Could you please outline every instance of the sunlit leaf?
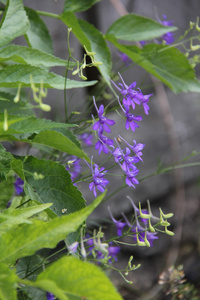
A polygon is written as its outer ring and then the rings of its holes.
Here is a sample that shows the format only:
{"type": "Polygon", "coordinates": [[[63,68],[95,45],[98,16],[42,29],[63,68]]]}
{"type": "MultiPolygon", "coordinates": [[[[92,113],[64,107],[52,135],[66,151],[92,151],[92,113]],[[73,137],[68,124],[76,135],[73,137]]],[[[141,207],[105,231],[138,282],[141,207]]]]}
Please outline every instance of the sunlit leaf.
{"type": "Polygon", "coordinates": [[[63,239],[65,239],[68,234],[76,231],[79,227],[99,204],[102,200],[105,194],[105,193],[99,196],[93,203],[80,211],[67,215],[60,217],[54,218],[53,220],[45,222],[37,220],[33,220],[32,224],[22,224],[17,227],[12,229],[4,234],[0,237],[0,262],[14,263],[19,257],[29,256],[33,254],[38,250],[44,248],[54,248],[57,244],[57,243],[63,239]],[[9,245],[9,247],[5,247],[5,245],[9,245]]]}

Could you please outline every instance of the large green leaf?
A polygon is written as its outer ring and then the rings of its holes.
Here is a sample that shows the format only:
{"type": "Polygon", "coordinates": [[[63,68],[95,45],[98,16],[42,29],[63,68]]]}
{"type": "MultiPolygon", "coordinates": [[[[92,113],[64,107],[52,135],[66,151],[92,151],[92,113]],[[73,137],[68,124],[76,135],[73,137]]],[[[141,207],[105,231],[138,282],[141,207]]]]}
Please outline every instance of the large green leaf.
{"type": "Polygon", "coordinates": [[[75,142],[65,135],[60,132],[55,131],[51,130],[45,130],[36,135],[31,141],[33,143],[39,144],[51,147],[60,151],[68,153],[68,154],[78,156],[76,157],[87,159],[85,160],[90,161],[88,157],[83,150],[82,150],[77,146],[75,142]]]}
{"type": "Polygon", "coordinates": [[[58,215],[62,215],[64,210],[66,209],[66,213],[70,213],[82,209],[85,205],[85,201],[81,194],[78,190],[72,183],[69,173],[65,170],[64,166],[52,161],[48,160],[40,160],[34,157],[29,157],[24,161],[23,166],[25,182],[25,186],[24,188],[26,193],[33,200],[39,201],[41,203],[53,202],[52,208],[54,212],[58,215]],[[34,173],[40,174],[45,177],[41,179],[37,179],[34,175],[34,173]]]}
{"type": "Polygon", "coordinates": [[[15,228],[11,228],[11,230],[3,234],[0,238],[0,262],[5,262],[13,264],[19,257],[29,256],[33,254],[38,250],[44,248],[54,248],[58,242],[65,238],[69,234],[76,231],[92,212],[99,204],[102,200],[105,194],[105,193],[99,196],[93,203],[80,211],[65,216],[54,218],[53,220],[45,222],[37,220],[34,220],[32,224],[22,224],[15,228]],[[9,247],[5,247],[5,245],[9,245],[9,247]]]}
{"type": "Polygon", "coordinates": [[[86,0],[82,1],[78,0],[65,0],[64,7],[64,12],[76,12],[88,10],[91,7],[96,3],[102,0],[86,0]]]}
{"type": "MultiPolygon", "coordinates": [[[[0,49],[0,61],[12,60],[18,63],[27,64],[35,66],[42,66],[47,67],[58,66],[62,66],[66,67],[67,65],[67,61],[54,56],[37,49],[35,49],[28,47],[16,45],[9,45],[0,49]]],[[[75,64],[76,63],[71,64],[74,66],[75,64]]]]}
{"type": "Polygon", "coordinates": [[[28,43],[31,47],[38,49],[45,52],[53,54],[53,47],[51,37],[45,24],[36,11],[32,9],[26,7],[25,9],[30,23],[30,27],[25,36],[28,43]]]}
{"type": "MultiPolygon", "coordinates": [[[[58,297],[57,292],[66,293],[83,297],[92,300],[122,300],[121,296],[117,292],[115,288],[100,268],[99,268],[93,264],[86,262],[84,262],[74,257],[64,257],[60,259],[54,263],[43,272],[39,275],[35,283],[36,286],[45,290],[49,291],[58,297]]],[[[64,297],[59,299],[65,299],[64,297]]]]}
{"type": "Polygon", "coordinates": [[[3,119],[3,114],[0,114],[0,134],[6,134],[35,133],[49,129],[58,128],[67,128],[77,126],[74,124],[70,124],[55,122],[49,120],[43,119],[38,119],[34,117],[24,117],[23,119],[17,116],[8,116],[8,121],[9,123],[9,119],[14,123],[10,124],[7,131],[3,131],[3,125],[2,127],[3,119]]]}
{"type": "Polygon", "coordinates": [[[0,264],[0,299],[3,300],[17,300],[17,295],[16,290],[18,281],[18,277],[16,276],[15,271],[14,269],[11,270],[8,265],[1,263],[0,264]]]}
{"type": "Polygon", "coordinates": [[[189,63],[188,59],[176,48],[162,45],[154,44],[150,44],[141,49],[136,46],[128,46],[118,43],[116,39],[110,39],[111,42],[122,52],[126,54],[136,63],[142,67],[147,71],[156,77],[164,83],[169,87],[176,93],[185,92],[200,92],[200,82],[196,79],[194,70],[189,63]]]}
{"type": "Polygon", "coordinates": [[[84,32],[79,24],[79,23],[75,15],[71,12],[65,12],[61,15],[60,16],[61,20],[70,28],[72,28],[72,31],[73,33],[77,38],[82,45],[86,47],[88,51],[91,51],[91,48],[90,41],[84,32]]]}
{"type": "Polygon", "coordinates": [[[63,128],[68,129],[66,128],[77,126],[74,124],[70,124],[55,122],[45,119],[39,119],[35,117],[27,117],[13,116],[15,115],[8,116],[8,129],[6,132],[3,128],[4,116],[4,114],[0,113],[0,133],[1,135],[6,134],[18,134],[33,133],[37,133],[48,129],[59,128],[63,128]]]}
{"type": "Polygon", "coordinates": [[[4,211],[4,212],[0,214],[0,234],[3,234],[1,233],[8,230],[12,227],[22,223],[26,223],[30,224],[33,223],[29,220],[27,219],[38,213],[48,208],[53,204],[49,203],[46,203],[48,204],[41,204],[28,207],[15,209],[11,207],[5,210],[4,211]]]}
{"type": "Polygon", "coordinates": [[[89,40],[90,41],[91,49],[92,52],[95,52],[95,60],[99,62],[102,62],[102,65],[99,65],[98,68],[102,75],[109,85],[110,85],[110,81],[109,80],[111,72],[112,67],[111,60],[111,54],[109,49],[101,32],[98,30],[91,24],[83,20],[78,19],[81,28],[89,40]]]}
{"type": "Polygon", "coordinates": [[[112,37],[118,39],[128,41],[137,41],[148,40],[159,37],[168,32],[173,31],[177,29],[176,27],[170,27],[164,26],[157,22],[153,20],[139,15],[133,14],[129,14],[120,18],[111,25],[107,31],[106,36],[108,38],[112,37]]]}
{"type": "MultiPolygon", "coordinates": [[[[43,81],[43,86],[47,88],[52,88],[64,90],[65,86],[65,78],[54,73],[48,71],[42,68],[37,67],[28,65],[20,64],[15,65],[11,65],[1,70],[0,71],[0,87],[18,87],[20,82],[23,86],[30,86],[30,77],[31,75],[36,86],[39,86],[43,81]]],[[[67,79],[67,83],[66,88],[69,89],[73,88],[84,87],[96,84],[98,81],[78,81],[67,79]]]]}
{"type": "Polygon", "coordinates": [[[8,0],[7,3],[3,18],[1,22],[0,31],[0,47],[11,42],[12,40],[21,35],[25,34],[29,27],[29,23],[23,5],[22,0],[8,0]]]}

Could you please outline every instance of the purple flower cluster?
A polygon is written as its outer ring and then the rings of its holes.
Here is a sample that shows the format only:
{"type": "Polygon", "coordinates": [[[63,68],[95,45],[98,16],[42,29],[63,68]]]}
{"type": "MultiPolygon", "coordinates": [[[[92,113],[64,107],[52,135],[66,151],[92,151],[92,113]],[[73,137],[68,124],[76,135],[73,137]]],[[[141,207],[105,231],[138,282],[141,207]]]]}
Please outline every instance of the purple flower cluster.
{"type": "Polygon", "coordinates": [[[137,121],[141,121],[143,117],[139,116],[134,116],[134,115],[130,113],[130,108],[131,106],[134,111],[137,103],[137,105],[142,105],[144,109],[145,114],[149,115],[148,114],[149,108],[148,104],[149,98],[152,94],[147,95],[143,95],[143,94],[140,88],[136,89],[135,90],[136,84],[136,82],[134,82],[128,86],[124,81],[120,73],[119,74],[122,82],[121,84],[120,82],[118,87],[112,80],[112,82],[114,85],[119,91],[123,98],[122,100],[123,106],[121,104],[119,100],[119,102],[120,106],[126,117],[126,129],[129,129],[130,126],[134,132],[136,127],[139,127],[137,123],[134,122],[137,121]]]}
{"type": "MultiPolygon", "coordinates": [[[[131,145],[119,135],[119,139],[124,141],[127,145],[124,150],[118,145],[116,148],[114,145],[114,140],[104,135],[104,132],[111,133],[110,125],[111,126],[115,125],[115,121],[106,117],[104,110],[104,106],[102,105],[98,108],[96,104],[94,97],[93,99],[95,108],[96,108],[98,116],[98,120],[94,122],[93,129],[97,132],[98,140],[94,148],[97,150],[100,155],[102,151],[107,154],[110,153],[114,157],[115,161],[121,168],[125,174],[125,181],[128,186],[136,187],[134,185],[139,183],[136,177],[139,171],[135,165],[137,163],[142,160],[142,151],[145,145],[137,142],[133,139],[133,145],[131,145]]],[[[143,95],[142,91],[139,88],[135,89],[136,85],[136,82],[134,82],[129,86],[125,83],[121,75],[119,74],[122,82],[117,85],[112,81],[112,82],[118,90],[122,96],[122,103],[118,100],[120,106],[125,115],[126,119],[126,126],[127,131],[130,127],[133,131],[140,126],[136,123],[142,120],[142,116],[136,116],[129,110],[135,110],[136,105],[142,105],[144,109],[145,114],[149,114],[149,108],[148,103],[149,99],[152,94],[147,95],[143,95]]],[[[104,178],[105,172],[104,168],[99,169],[97,165],[94,166],[95,169],[91,168],[93,179],[89,186],[90,190],[93,192],[96,197],[96,188],[102,192],[105,190],[105,186],[110,182],[104,178]]]]}

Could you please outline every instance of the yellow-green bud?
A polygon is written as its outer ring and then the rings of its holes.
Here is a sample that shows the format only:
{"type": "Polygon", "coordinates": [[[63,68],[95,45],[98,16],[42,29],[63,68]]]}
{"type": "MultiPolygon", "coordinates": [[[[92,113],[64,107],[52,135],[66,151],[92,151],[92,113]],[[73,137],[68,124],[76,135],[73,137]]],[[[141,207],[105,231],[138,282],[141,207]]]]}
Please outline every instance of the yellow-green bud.
{"type": "Polygon", "coordinates": [[[18,87],[17,93],[15,97],[14,96],[14,101],[15,103],[19,102],[20,98],[21,82],[18,87]]]}
{"type": "Polygon", "coordinates": [[[192,51],[196,51],[200,49],[200,45],[193,45],[191,41],[190,46],[190,47],[192,51]]]}
{"type": "Polygon", "coordinates": [[[40,107],[42,110],[47,112],[51,111],[51,106],[48,105],[43,103],[40,103],[40,107]]]}
{"type": "Polygon", "coordinates": [[[146,214],[142,213],[141,207],[141,203],[139,201],[139,207],[140,217],[144,219],[150,219],[151,215],[150,217],[150,214],[146,214]]]}
{"type": "Polygon", "coordinates": [[[139,234],[137,230],[137,226],[136,228],[136,232],[137,244],[139,246],[146,246],[146,243],[142,241],[140,241],[138,236],[139,234]]]}
{"type": "Polygon", "coordinates": [[[174,236],[174,233],[173,232],[168,230],[166,225],[165,228],[165,233],[171,236],[174,236]]]}
{"type": "Polygon", "coordinates": [[[7,109],[4,109],[4,120],[3,127],[4,131],[7,131],[8,129],[8,121],[7,123],[8,119],[7,109]]]}

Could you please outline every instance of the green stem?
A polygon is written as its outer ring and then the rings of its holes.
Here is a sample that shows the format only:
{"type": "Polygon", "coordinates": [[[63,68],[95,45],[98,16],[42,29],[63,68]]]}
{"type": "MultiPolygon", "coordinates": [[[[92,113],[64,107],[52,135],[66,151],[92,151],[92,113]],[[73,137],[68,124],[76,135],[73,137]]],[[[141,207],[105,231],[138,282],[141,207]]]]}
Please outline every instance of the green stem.
{"type": "Polygon", "coordinates": [[[53,18],[60,19],[60,15],[56,14],[43,11],[41,11],[37,10],[36,12],[40,15],[53,18]]]}

